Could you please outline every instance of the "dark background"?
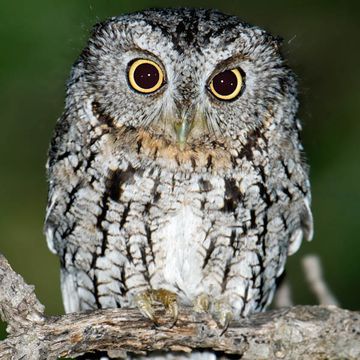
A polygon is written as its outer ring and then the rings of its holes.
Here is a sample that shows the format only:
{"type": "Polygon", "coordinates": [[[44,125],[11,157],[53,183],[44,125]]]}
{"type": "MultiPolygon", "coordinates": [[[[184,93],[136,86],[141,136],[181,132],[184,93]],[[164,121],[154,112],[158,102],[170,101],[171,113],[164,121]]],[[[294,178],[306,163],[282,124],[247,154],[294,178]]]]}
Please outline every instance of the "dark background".
{"type": "MultiPolygon", "coordinates": [[[[299,77],[301,102],[300,116],[304,126],[303,138],[311,169],[315,234],[313,242],[303,244],[301,251],[288,260],[288,272],[293,284],[296,303],[315,303],[304,282],[299,261],[304,254],[315,253],[321,256],[327,281],[344,308],[359,309],[360,207],[360,186],[359,137],[360,133],[359,48],[359,6],[357,1],[251,1],[219,0],[195,1],[145,0],[141,1],[89,0],[41,0],[33,1],[2,1],[0,11],[0,252],[4,253],[15,270],[21,274],[27,282],[35,285],[37,294],[49,314],[63,314],[59,284],[59,260],[48,251],[42,230],[46,199],[45,163],[48,146],[56,118],[62,113],[65,84],[72,64],[85,44],[90,29],[93,24],[108,17],[149,7],[185,6],[215,8],[238,16],[248,22],[256,24],[284,38],[284,54],[299,77]]],[[[5,327],[0,324],[0,338],[5,337],[5,327]]]]}

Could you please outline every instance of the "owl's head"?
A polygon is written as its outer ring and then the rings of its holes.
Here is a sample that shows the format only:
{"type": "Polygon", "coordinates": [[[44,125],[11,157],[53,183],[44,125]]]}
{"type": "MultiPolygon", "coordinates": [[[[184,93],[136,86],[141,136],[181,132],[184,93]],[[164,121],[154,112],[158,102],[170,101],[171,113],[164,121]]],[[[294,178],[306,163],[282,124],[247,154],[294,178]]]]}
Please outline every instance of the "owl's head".
{"type": "Polygon", "coordinates": [[[284,63],[279,51],[279,40],[261,29],[241,22],[237,17],[225,15],[212,10],[176,9],[163,9],[146,11],[113,18],[95,27],[88,44],[74,68],[70,86],[76,90],[70,98],[92,104],[92,110],[103,119],[111,119],[112,125],[118,128],[131,129],[155,139],[160,139],[170,146],[176,146],[182,151],[199,146],[220,146],[228,139],[245,139],[248,133],[270,119],[281,118],[292,122],[297,108],[296,93],[296,83],[291,72],[284,63]]]}

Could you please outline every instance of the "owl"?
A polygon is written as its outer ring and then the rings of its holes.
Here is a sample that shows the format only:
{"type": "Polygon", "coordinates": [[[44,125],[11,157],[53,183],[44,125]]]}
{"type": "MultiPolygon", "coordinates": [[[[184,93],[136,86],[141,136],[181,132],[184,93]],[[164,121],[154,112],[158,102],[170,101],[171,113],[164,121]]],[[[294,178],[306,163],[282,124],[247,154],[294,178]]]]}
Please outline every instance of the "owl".
{"type": "Polygon", "coordinates": [[[266,309],[273,297],[277,279],[283,272],[287,256],[297,251],[303,238],[312,239],[312,224],[310,186],[299,135],[301,127],[297,117],[298,102],[295,77],[280,54],[280,40],[261,29],[214,10],[194,9],[153,9],[112,18],[95,26],[87,45],[73,66],[67,89],[65,109],[57,123],[51,144],[47,166],[49,191],[45,230],[49,249],[60,257],[62,294],[66,313],[92,309],[136,306],[156,324],[153,303],[161,302],[176,322],[179,304],[194,306],[195,311],[208,311],[222,328],[230,321],[266,309]]]}

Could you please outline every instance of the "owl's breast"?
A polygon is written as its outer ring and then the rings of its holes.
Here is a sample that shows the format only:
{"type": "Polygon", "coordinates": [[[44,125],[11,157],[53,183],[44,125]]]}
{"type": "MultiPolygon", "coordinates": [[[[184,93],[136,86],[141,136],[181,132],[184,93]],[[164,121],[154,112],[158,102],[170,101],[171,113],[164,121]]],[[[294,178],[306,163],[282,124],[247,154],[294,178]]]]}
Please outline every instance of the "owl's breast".
{"type": "MultiPolygon", "coordinates": [[[[175,292],[184,302],[190,302],[203,292],[217,296],[227,293],[230,288],[238,296],[254,298],[262,291],[270,294],[268,287],[258,290],[258,283],[251,291],[247,288],[257,279],[258,275],[267,268],[265,276],[269,278],[269,289],[272,285],[274,280],[282,271],[287,250],[287,241],[293,228],[298,226],[296,211],[289,213],[289,198],[282,199],[272,190],[261,183],[261,172],[257,167],[245,165],[225,174],[221,174],[209,171],[185,171],[179,167],[176,171],[165,167],[151,166],[135,174],[133,181],[123,185],[121,202],[132,202],[127,220],[130,225],[135,210],[142,214],[137,218],[146,229],[142,232],[148,234],[145,246],[152,246],[146,258],[149,272],[149,283],[152,288],[163,288],[175,292]]],[[[131,242],[136,237],[129,233],[126,237],[131,242]]],[[[238,300],[241,308],[246,300],[238,300]]],[[[269,299],[267,294],[263,299],[269,299]]]]}

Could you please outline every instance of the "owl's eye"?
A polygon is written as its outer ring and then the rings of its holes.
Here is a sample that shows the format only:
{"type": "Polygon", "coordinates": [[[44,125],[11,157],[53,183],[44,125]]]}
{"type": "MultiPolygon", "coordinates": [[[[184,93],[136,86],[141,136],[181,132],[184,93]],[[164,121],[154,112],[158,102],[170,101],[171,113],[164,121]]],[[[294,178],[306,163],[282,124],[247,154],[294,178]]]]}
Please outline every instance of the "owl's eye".
{"type": "Polygon", "coordinates": [[[130,66],[128,73],[128,79],[130,84],[136,91],[147,94],[152,93],[159,89],[163,85],[164,81],[164,75],[162,70],[158,64],[153,61],[145,59],[138,59],[133,62],[130,66]]]}
{"type": "Polygon", "coordinates": [[[239,95],[243,85],[243,77],[239,69],[232,69],[230,70],[226,70],[216,75],[212,80],[209,85],[211,93],[219,99],[224,100],[233,100],[239,95]]]}

